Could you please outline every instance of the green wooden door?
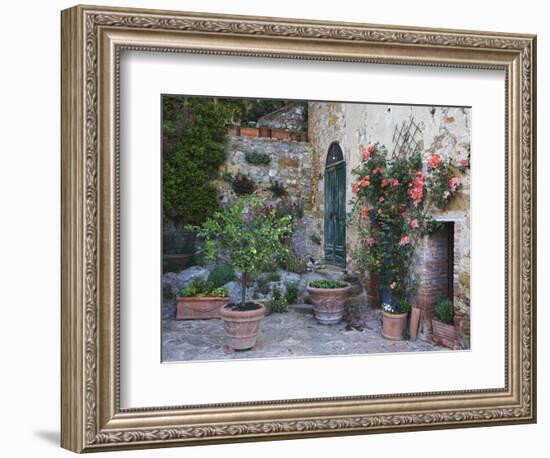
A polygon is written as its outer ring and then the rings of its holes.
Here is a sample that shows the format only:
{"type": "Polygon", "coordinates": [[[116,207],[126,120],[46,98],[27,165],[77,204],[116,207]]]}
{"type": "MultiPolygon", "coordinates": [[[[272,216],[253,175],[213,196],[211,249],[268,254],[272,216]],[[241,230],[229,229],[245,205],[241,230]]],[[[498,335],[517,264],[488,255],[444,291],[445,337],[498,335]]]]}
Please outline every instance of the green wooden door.
{"type": "MultiPolygon", "coordinates": [[[[325,261],[330,264],[341,266],[345,266],[346,262],[346,213],[345,209],[346,179],[346,165],[342,158],[334,163],[329,162],[331,150],[327,159],[327,164],[325,174],[324,203],[324,241],[325,261]]],[[[343,156],[339,150],[340,156],[343,156]]]]}

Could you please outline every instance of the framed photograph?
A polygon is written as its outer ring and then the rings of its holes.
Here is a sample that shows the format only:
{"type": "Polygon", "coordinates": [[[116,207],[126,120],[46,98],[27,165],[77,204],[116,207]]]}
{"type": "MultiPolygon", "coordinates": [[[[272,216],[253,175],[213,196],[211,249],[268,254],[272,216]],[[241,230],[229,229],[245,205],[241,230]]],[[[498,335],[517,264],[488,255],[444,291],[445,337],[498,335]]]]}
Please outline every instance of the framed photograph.
{"type": "Polygon", "coordinates": [[[62,11],[62,447],[78,452],[526,423],[536,422],[536,182],[536,36],[529,35],[84,6],[62,11]]]}

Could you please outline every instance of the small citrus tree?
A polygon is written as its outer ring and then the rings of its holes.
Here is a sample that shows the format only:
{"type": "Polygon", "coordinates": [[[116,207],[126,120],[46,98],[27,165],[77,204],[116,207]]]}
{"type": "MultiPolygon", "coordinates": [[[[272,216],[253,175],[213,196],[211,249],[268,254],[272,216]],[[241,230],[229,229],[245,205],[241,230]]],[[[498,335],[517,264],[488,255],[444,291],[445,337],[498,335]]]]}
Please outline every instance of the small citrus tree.
{"type": "Polygon", "coordinates": [[[233,266],[241,271],[241,308],[245,308],[246,302],[246,289],[250,279],[268,269],[275,261],[288,254],[288,249],[281,240],[292,232],[291,216],[276,217],[275,210],[265,206],[265,200],[254,195],[239,200],[236,204],[217,212],[200,226],[195,227],[198,237],[204,242],[198,251],[210,260],[217,260],[222,252],[228,255],[233,266]]]}

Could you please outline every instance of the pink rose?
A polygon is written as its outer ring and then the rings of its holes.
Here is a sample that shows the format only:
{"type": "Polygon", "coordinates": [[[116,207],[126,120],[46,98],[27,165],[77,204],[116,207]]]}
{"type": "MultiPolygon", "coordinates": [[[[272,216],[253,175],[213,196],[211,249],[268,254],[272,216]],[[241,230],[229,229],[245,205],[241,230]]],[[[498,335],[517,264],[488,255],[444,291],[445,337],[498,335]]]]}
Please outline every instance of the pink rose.
{"type": "Polygon", "coordinates": [[[469,163],[470,162],[466,159],[464,159],[460,161],[461,165],[464,167],[468,167],[469,163]]]}
{"type": "Polygon", "coordinates": [[[384,202],[385,199],[384,196],[380,196],[379,198],[379,202],[384,202]]]}
{"type": "Polygon", "coordinates": [[[413,228],[414,229],[419,227],[419,224],[417,219],[416,218],[412,220],[411,220],[409,224],[411,228],[413,228]]]}
{"type": "Polygon", "coordinates": [[[368,152],[371,153],[375,151],[375,147],[374,145],[370,145],[367,149],[368,152]]]}
{"type": "Polygon", "coordinates": [[[401,237],[399,244],[401,247],[409,244],[410,243],[410,239],[408,235],[403,235],[405,236],[401,237]]]}

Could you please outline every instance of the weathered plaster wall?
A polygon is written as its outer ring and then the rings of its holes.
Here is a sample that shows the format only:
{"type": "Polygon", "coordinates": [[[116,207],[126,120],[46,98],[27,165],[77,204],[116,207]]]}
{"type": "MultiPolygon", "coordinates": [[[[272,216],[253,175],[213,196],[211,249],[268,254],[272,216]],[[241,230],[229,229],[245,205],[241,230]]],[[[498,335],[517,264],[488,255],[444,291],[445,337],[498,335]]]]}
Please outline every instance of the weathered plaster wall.
{"type": "MultiPolygon", "coordinates": [[[[309,140],[313,151],[312,166],[313,175],[316,179],[311,191],[311,211],[315,218],[318,232],[323,236],[324,169],[325,161],[329,146],[334,141],[338,141],[343,151],[348,171],[346,189],[347,212],[351,212],[351,183],[353,179],[351,171],[360,164],[362,152],[371,144],[378,142],[386,146],[390,154],[395,147],[394,136],[395,130],[412,117],[422,130],[415,136],[418,151],[422,153],[426,159],[437,151],[443,158],[452,157],[458,159],[468,158],[471,138],[470,125],[471,110],[467,108],[404,106],[365,104],[313,102],[309,106],[309,140]]],[[[438,220],[454,222],[455,230],[454,265],[454,286],[455,306],[460,317],[466,315],[464,326],[469,334],[469,288],[470,266],[470,181],[468,175],[462,179],[463,188],[444,212],[436,211],[433,216],[438,220]]],[[[357,225],[351,224],[346,227],[346,236],[348,268],[354,270],[353,253],[358,242],[357,225]]],[[[420,252],[419,256],[428,259],[428,254],[420,252]]]]}

